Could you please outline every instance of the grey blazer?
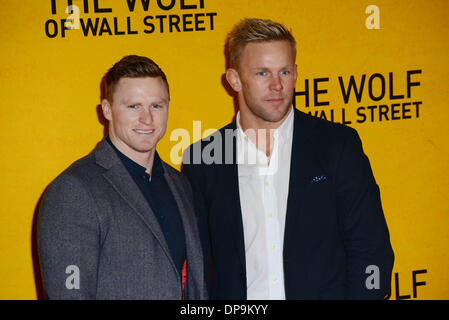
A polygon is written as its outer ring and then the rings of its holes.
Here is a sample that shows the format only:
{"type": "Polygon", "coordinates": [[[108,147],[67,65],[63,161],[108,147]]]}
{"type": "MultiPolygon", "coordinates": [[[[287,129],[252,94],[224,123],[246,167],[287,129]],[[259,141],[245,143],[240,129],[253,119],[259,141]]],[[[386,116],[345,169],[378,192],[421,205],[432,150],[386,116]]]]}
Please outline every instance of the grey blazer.
{"type": "MultiPolygon", "coordinates": [[[[38,221],[38,249],[43,282],[46,295],[48,299],[182,299],[181,277],[174,264],[158,221],[140,190],[111,146],[103,139],[92,153],[74,163],[51,183],[41,203],[38,221]]],[[[185,299],[207,299],[207,291],[203,267],[203,258],[190,185],[186,178],[175,169],[164,163],[165,178],[173,194],[179,209],[185,232],[187,263],[187,278],[185,286],[185,299]]]]}

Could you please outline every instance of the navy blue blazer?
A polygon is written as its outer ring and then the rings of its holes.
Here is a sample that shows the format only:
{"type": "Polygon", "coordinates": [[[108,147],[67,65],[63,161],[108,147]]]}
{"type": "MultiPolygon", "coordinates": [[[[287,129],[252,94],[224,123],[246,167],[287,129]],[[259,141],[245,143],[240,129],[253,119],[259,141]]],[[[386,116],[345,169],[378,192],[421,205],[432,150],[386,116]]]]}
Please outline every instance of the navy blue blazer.
{"type": "MultiPolygon", "coordinates": [[[[389,293],[394,256],[389,237],[389,233],[382,209],[379,190],[373,175],[369,161],[363,150],[357,131],[349,127],[319,119],[294,109],[294,126],[291,165],[283,250],[284,279],[286,299],[382,299],[389,293]]],[[[236,163],[236,135],[227,138],[236,127],[235,121],[210,136],[192,145],[185,151],[183,169],[192,184],[205,257],[205,271],[210,273],[210,299],[247,299],[245,250],[238,180],[238,167],[236,163]],[[200,156],[199,152],[204,152],[222,160],[211,163],[200,156]]]]}

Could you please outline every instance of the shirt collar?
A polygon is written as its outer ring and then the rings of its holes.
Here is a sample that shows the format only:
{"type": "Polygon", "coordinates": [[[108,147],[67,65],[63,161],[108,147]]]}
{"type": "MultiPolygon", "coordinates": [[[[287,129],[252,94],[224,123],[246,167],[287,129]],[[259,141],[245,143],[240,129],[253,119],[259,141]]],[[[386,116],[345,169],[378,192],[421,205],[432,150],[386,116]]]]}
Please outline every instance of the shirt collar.
{"type": "MultiPolygon", "coordinates": [[[[293,132],[293,128],[294,116],[293,105],[290,109],[289,114],[287,117],[278,128],[274,129],[274,137],[279,139],[280,142],[284,142],[292,137],[293,132]]],[[[236,116],[236,124],[240,138],[241,139],[248,139],[247,135],[244,132],[241,126],[240,121],[240,112],[239,110],[236,116]]]]}
{"type": "Polygon", "coordinates": [[[164,174],[163,165],[162,167],[162,162],[156,150],[155,155],[153,163],[152,173],[151,177],[147,172],[146,174],[146,168],[140,165],[122,153],[112,142],[108,136],[106,139],[107,141],[112,147],[124,165],[127,170],[132,176],[137,177],[143,177],[149,179],[151,182],[151,178],[155,176],[160,176],[164,174]]]}

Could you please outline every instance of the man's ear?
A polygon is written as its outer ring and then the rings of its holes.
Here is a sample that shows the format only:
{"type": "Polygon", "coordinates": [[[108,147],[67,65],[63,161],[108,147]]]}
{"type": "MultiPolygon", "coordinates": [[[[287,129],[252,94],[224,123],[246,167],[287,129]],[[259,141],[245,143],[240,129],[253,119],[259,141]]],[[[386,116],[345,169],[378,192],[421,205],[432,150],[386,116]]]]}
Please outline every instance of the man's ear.
{"type": "Polygon", "coordinates": [[[240,82],[240,77],[237,70],[236,70],[232,68],[228,68],[226,72],[226,78],[229,84],[233,89],[234,91],[239,92],[241,91],[242,87],[241,80],[240,82]]]}
{"type": "Polygon", "coordinates": [[[112,107],[110,103],[107,99],[103,99],[101,104],[104,117],[108,120],[112,120],[112,111],[111,109],[112,107]]]}

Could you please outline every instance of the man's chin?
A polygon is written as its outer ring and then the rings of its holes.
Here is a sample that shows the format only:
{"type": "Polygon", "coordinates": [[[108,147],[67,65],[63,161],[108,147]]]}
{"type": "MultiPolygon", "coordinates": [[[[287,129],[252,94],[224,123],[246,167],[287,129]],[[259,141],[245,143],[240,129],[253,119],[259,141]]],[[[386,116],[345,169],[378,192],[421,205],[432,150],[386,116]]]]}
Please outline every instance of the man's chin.
{"type": "Polygon", "coordinates": [[[156,149],[156,145],[146,146],[138,145],[140,146],[133,146],[134,151],[141,153],[149,153],[156,149]]]}
{"type": "Polygon", "coordinates": [[[149,142],[141,141],[135,141],[133,142],[128,144],[128,147],[134,151],[134,152],[143,153],[148,153],[154,150],[155,150],[157,143],[152,142],[148,141],[149,142]]]}
{"type": "Polygon", "coordinates": [[[271,111],[273,112],[266,112],[263,116],[263,120],[267,121],[268,122],[276,123],[282,121],[287,115],[290,109],[290,105],[284,107],[271,111]]]}

